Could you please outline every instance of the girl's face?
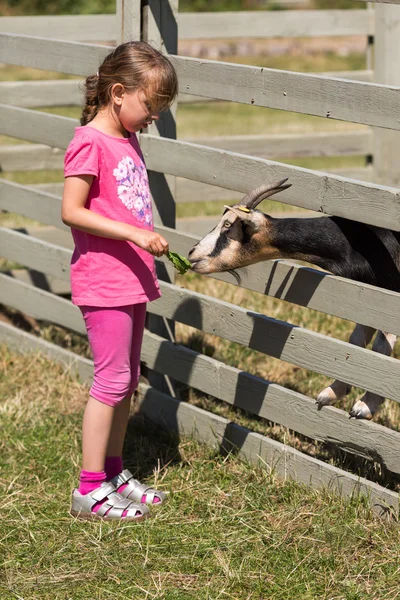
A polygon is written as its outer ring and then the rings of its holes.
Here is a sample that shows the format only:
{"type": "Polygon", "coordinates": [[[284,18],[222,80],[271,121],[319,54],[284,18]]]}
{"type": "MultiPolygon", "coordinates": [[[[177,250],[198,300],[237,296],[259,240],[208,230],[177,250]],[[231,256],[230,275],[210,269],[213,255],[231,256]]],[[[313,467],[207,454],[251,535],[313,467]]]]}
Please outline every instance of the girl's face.
{"type": "Polygon", "coordinates": [[[116,105],[118,118],[124,130],[131,133],[135,133],[151,124],[154,120],[158,120],[159,116],[157,113],[152,113],[144,92],[140,91],[132,92],[127,92],[123,87],[119,94],[116,95],[114,101],[116,105]]]}

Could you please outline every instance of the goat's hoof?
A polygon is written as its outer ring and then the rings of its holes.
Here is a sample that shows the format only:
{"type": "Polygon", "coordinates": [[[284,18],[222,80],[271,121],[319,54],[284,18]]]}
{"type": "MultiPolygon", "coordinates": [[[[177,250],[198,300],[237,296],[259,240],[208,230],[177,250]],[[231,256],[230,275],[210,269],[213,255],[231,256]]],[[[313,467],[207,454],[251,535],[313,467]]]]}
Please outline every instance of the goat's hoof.
{"type": "Polygon", "coordinates": [[[334,404],[339,400],[336,395],[330,387],[328,387],[321,391],[316,400],[316,404],[319,411],[320,410],[325,406],[333,405],[334,404]]]}
{"type": "Polygon", "coordinates": [[[349,414],[350,418],[363,419],[371,420],[375,414],[378,410],[384,399],[374,394],[367,392],[364,397],[357,401],[354,405],[349,414]]]}

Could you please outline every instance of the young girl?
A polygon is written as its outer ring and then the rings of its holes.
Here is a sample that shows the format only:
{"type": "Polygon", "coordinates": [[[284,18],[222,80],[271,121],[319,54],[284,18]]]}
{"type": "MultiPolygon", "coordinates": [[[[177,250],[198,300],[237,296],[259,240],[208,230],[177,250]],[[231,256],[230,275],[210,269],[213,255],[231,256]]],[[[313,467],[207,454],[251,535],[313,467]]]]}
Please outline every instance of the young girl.
{"type": "Polygon", "coordinates": [[[165,500],[165,494],[140,483],[123,467],[122,452],[129,414],[131,397],[138,384],[141,346],[144,328],[147,302],[158,298],[160,293],[155,271],[154,256],[159,257],[168,252],[168,242],[153,230],[152,209],[146,168],[135,133],[158,118],[158,113],[170,106],[177,94],[177,76],[169,60],[145,42],[129,42],[119,46],[106,57],[96,74],[86,78],[86,103],[79,126],[65,154],[65,181],[62,205],[62,221],[71,227],[75,245],[71,266],[72,301],[81,308],[94,361],[94,378],[82,424],[82,465],[79,487],[73,491],[71,514],[83,518],[141,520],[150,515],[147,505],[160,504],[165,500]]]}

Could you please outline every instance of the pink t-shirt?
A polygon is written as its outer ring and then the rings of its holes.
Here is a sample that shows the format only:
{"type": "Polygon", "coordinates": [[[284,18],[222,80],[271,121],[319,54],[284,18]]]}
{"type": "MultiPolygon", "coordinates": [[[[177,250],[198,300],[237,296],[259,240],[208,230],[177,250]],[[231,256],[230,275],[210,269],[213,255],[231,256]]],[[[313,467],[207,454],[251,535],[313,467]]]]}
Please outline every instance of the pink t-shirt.
{"type": "MultiPolygon", "coordinates": [[[[95,176],[85,206],[92,211],[114,220],[130,224],[137,227],[153,230],[152,208],[147,173],[143,158],[136,136],[132,134],[130,138],[117,138],[101,132],[88,125],[75,128],[75,134],[66,151],[64,165],[64,173],[66,177],[86,174],[95,176]]],[[[161,296],[156,275],[154,257],[131,242],[105,238],[72,229],[75,247],[71,263],[71,276],[72,302],[77,305],[104,307],[112,307],[152,301],[161,296]]]]}

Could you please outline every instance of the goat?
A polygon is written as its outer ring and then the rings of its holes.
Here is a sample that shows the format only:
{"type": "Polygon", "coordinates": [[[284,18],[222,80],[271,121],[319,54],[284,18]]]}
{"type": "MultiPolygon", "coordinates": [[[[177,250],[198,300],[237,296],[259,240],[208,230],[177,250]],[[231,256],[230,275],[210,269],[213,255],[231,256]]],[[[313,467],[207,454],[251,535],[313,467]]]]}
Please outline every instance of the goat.
{"type": "MultiPolygon", "coordinates": [[[[284,180],[268,185],[263,185],[250,192],[237,204],[225,207],[225,211],[218,225],[198,242],[190,251],[188,256],[194,272],[204,274],[227,271],[235,274],[235,270],[261,261],[282,258],[289,258],[309,262],[336,275],[395,291],[400,291],[400,233],[338,217],[292,218],[274,218],[255,209],[262,200],[291,186],[284,180]]],[[[364,396],[354,404],[350,412],[350,417],[371,419],[385,399],[367,391],[364,396]]],[[[349,384],[336,380],[318,394],[316,402],[319,409],[326,405],[332,405],[347,395],[351,388],[349,384]]],[[[397,336],[379,330],[373,343],[372,350],[389,356],[393,349],[397,336]]],[[[357,323],[349,339],[350,344],[366,347],[377,330],[357,323]]]]}

